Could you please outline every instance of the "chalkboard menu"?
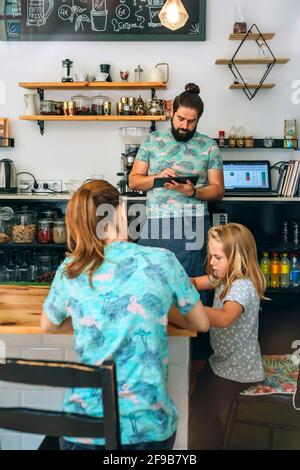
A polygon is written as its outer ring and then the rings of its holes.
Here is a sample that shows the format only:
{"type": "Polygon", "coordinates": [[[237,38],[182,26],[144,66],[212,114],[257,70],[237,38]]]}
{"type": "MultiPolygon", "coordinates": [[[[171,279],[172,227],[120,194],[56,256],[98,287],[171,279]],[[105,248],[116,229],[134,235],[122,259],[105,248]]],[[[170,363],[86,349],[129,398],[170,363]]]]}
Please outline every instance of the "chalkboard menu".
{"type": "Polygon", "coordinates": [[[166,0],[30,0],[0,0],[0,40],[15,41],[71,40],[76,41],[86,40],[105,41],[119,40],[132,41],[194,41],[205,40],[205,30],[206,0],[182,0],[189,15],[186,25],[175,32],[164,27],[161,23],[158,16],[166,0]]]}

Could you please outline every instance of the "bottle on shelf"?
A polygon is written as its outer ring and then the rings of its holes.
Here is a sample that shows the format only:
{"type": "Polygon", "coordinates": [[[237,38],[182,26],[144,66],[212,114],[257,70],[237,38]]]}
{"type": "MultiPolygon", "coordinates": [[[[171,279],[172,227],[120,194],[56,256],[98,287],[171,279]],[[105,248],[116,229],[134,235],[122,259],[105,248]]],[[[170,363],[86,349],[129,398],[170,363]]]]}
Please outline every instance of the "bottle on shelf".
{"type": "Polygon", "coordinates": [[[290,283],[290,261],[287,253],[283,253],[282,255],[281,262],[281,269],[280,282],[280,286],[283,288],[288,288],[290,283]]]}
{"type": "Polygon", "coordinates": [[[291,259],[290,274],[290,286],[292,287],[296,287],[300,286],[300,264],[297,259],[297,256],[293,254],[291,259]]]}
{"type": "Polygon", "coordinates": [[[224,146],[225,144],[225,132],[224,130],[220,130],[219,133],[219,146],[224,146]]]}
{"type": "Polygon", "coordinates": [[[270,263],[270,287],[275,288],[279,288],[280,286],[280,281],[281,265],[280,261],[276,252],[274,252],[273,254],[272,252],[272,257],[270,263]]]}
{"type": "Polygon", "coordinates": [[[266,281],[266,287],[270,287],[270,259],[268,253],[269,252],[263,252],[263,257],[261,260],[261,265],[260,263],[261,269],[265,277],[266,281]]]}

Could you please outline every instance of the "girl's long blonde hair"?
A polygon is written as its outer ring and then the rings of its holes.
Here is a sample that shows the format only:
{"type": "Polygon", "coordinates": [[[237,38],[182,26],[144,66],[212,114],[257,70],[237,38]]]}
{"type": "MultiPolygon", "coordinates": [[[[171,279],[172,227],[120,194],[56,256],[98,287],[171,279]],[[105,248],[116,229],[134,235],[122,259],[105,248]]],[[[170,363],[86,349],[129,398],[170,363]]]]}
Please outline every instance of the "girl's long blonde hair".
{"type": "MultiPolygon", "coordinates": [[[[243,225],[236,223],[230,223],[213,227],[208,230],[208,242],[212,239],[222,243],[224,253],[228,261],[228,267],[225,279],[218,280],[214,285],[217,287],[224,283],[224,288],[220,295],[221,300],[225,297],[229,291],[233,283],[236,279],[249,278],[255,287],[260,299],[267,299],[264,295],[266,285],[266,281],[258,263],[256,245],[253,235],[248,228],[243,225]]],[[[208,250],[206,269],[207,275],[213,275],[212,265],[210,264],[211,256],[208,250]]]]}
{"type": "Polygon", "coordinates": [[[101,180],[94,180],[85,184],[76,191],[68,203],[66,214],[67,240],[69,250],[68,255],[71,259],[64,271],[69,278],[75,278],[85,271],[89,276],[89,281],[92,286],[92,275],[102,264],[104,257],[104,241],[97,236],[97,225],[104,217],[96,215],[97,209],[101,204],[110,204],[116,209],[120,202],[120,195],[117,189],[108,182],[101,180]]]}

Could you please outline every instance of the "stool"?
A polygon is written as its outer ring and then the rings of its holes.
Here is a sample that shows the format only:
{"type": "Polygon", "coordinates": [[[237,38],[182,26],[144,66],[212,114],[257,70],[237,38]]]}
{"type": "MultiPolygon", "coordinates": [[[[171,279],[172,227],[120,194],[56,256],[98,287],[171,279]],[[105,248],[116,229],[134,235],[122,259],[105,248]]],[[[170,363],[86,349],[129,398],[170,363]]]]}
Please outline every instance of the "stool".
{"type": "Polygon", "coordinates": [[[238,419],[237,416],[240,403],[259,403],[284,405],[288,404],[293,407],[293,398],[297,389],[297,381],[298,375],[298,391],[300,394],[300,389],[299,385],[300,379],[299,371],[300,365],[292,361],[292,355],[269,355],[262,356],[262,360],[265,373],[265,380],[261,383],[250,387],[242,392],[237,399],[233,400],[229,408],[225,428],[225,436],[223,445],[223,449],[229,448],[231,437],[236,423],[240,423],[267,428],[269,430],[267,444],[267,449],[272,449],[274,441],[274,431],[277,429],[289,431],[296,431],[300,432],[300,426],[283,424],[275,422],[245,419],[238,419]]]}

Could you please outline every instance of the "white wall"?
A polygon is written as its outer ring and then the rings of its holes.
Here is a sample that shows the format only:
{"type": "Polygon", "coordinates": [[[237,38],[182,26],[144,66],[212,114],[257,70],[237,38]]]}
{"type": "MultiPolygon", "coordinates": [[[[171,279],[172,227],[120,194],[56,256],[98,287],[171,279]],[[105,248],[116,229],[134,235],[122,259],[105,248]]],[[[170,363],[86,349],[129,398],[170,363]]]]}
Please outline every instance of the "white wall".
{"type": "MultiPolygon", "coordinates": [[[[24,111],[23,95],[26,91],[18,87],[18,81],[61,81],[61,60],[67,57],[74,61],[74,68],[96,73],[99,63],[112,63],[112,77],[117,81],[120,68],[127,66],[131,71],[131,78],[138,63],[142,65],[146,75],[156,63],[166,61],[170,64],[171,75],[168,90],[157,93],[162,98],[172,98],[183,90],[185,83],[192,81],[199,84],[205,105],[205,112],[199,124],[198,129],[212,136],[216,136],[219,129],[228,130],[234,124],[244,126],[248,132],[258,138],[270,135],[279,138],[283,138],[283,120],[287,118],[298,118],[300,106],[292,104],[292,81],[300,78],[299,62],[300,24],[300,0],[253,0],[249,2],[242,0],[207,0],[207,40],[203,42],[58,42],[0,43],[0,80],[4,81],[6,89],[5,104],[0,104],[0,116],[9,116],[11,124],[11,134],[16,140],[16,148],[5,151],[1,150],[1,158],[8,157],[14,160],[18,171],[25,170],[33,172],[37,178],[55,178],[64,179],[88,177],[94,174],[102,174],[113,183],[117,182],[116,172],[120,169],[120,153],[123,149],[118,130],[124,123],[99,123],[95,122],[79,123],[57,122],[45,123],[45,135],[41,137],[36,123],[17,120],[24,111]],[[230,70],[225,66],[214,66],[215,58],[231,57],[238,43],[227,40],[233,24],[235,4],[247,5],[247,20],[249,27],[254,21],[262,31],[277,33],[270,45],[276,56],[290,57],[291,61],[286,65],[275,66],[268,80],[277,83],[273,90],[261,90],[253,101],[249,102],[242,91],[227,89],[232,80],[230,70]]],[[[247,153],[251,158],[262,157],[276,160],[292,158],[292,152],[256,152],[247,153]]],[[[48,99],[64,99],[69,96],[64,92],[50,91],[45,93],[48,99]]],[[[115,91],[108,94],[117,102],[121,92],[115,91]]],[[[256,55],[256,48],[251,40],[252,52],[246,51],[245,55],[256,55]]],[[[157,124],[162,129],[170,124],[157,124]]],[[[234,157],[246,155],[240,152],[234,157]]],[[[245,67],[246,75],[252,77],[245,67]]],[[[148,93],[144,91],[143,96],[148,97],[148,93]]],[[[127,91],[126,95],[136,95],[127,91]]]]}

